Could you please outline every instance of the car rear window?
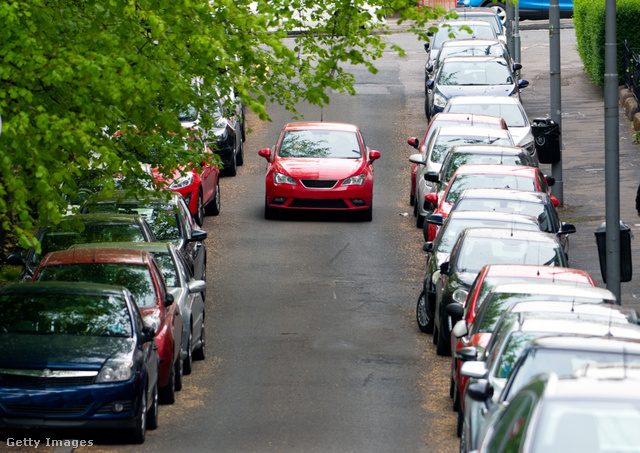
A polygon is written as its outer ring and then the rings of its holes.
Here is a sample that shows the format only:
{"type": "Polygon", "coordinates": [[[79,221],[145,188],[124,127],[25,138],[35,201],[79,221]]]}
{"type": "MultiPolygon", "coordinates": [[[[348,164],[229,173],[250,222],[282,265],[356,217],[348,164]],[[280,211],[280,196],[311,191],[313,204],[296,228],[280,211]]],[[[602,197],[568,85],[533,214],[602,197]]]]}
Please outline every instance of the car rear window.
{"type": "Polygon", "coordinates": [[[515,189],[529,191],[536,191],[536,180],[530,177],[518,176],[510,174],[501,175],[499,174],[458,174],[451,180],[446,193],[445,201],[452,204],[456,202],[464,190],[474,188],[498,188],[515,189]]]}
{"type": "Polygon", "coordinates": [[[37,281],[54,281],[87,282],[123,286],[127,288],[132,293],[139,308],[147,308],[155,306],[157,297],[149,269],[146,265],[111,263],[79,263],[73,264],[45,266],[39,272],[36,277],[37,281]]]}

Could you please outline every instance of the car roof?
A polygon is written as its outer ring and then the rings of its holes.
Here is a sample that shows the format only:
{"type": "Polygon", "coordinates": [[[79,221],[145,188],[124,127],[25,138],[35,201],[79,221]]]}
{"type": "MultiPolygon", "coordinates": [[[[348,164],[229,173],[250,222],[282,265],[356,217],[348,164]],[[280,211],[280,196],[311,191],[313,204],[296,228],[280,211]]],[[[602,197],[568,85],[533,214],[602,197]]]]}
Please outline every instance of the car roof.
{"type": "Polygon", "coordinates": [[[78,249],[85,249],[96,248],[107,249],[105,248],[114,249],[143,250],[152,253],[169,253],[170,248],[175,247],[172,243],[168,242],[108,242],[106,243],[82,243],[73,245],[67,250],[78,249]]]}
{"type": "Polygon", "coordinates": [[[537,170],[535,167],[521,166],[517,165],[495,164],[468,164],[458,167],[454,175],[467,174],[488,174],[507,175],[511,174],[523,176],[535,177],[537,170]]]}
{"type": "Polygon", "coordinates": [[[616,338],[631,338],[640,340],[640,328],[635,324],[629,323],[627,319],[618,317],[608,320],[605,316],[581,315],[574,313],[523,313],[518,316],[510,320],[514,329],[521,332],[556,333],[560,334],[565,333],[574,333],[589,334],[597,336],[602,336],[611,335],[616,338]]]}
{"type": "Polygon", "coordinates": [[[528,348],[533,349],[540,349],[563,350],[569,349],[574,350],[583,350],[609,352],[627,351],[632,354],[640,354],[640,339],[605,336],[596,336],[588,334],[560,334],[538,337],[531,340],[528,348]]]}
{"type": "Polygon", "coordinates": [[[84,263],[107,263],[130,264],[147,264],[152,257],[146,250],[135,250],[124,248],[108,248],[95,246],[90,248],[72,248],[65,250],[48,253],[41,262],[40,267],[49,266],[84,263]]]}
{"type": "MultiPolygon", "coordinates": [[[[559,379],[555,374],[550,379],[544,390],[544,398],[548,400],[553,399],[574,399],[582,401],[589,400],[598,400],[607,399],[631,401],[636,402],[640,400],[640,393],[638,389],[639,382],[637,378],[617,379],[601,379],[593,377],[568,377],[559,379]]],[[[528,388],[532,385],[536,385],[534,380],[526,387],[528,388]]]]}
{"type": "Polygon", "coordinates": [[[455,96],[451,98],[448,102],[453,105],[454,104],[462,104],[466,105],[473,104],[512,104],[521,105],[521,102],[516,98],[512,96],[479,95],[470,95],[468,96],[455,96]]]}
{"type": "Polygon", "coordinates": [[[501,220],[505,222],[534,224],[538,225],[539,223],[536,217],[516,213],[512,213],[492,211],[474,211],[471,210],[467,211],[452,211],[445,221],[450,222],[453,220],[472,220],[476,219],[483,220],[501,220]]]}
{"type": "Polygon", "coordinates": [[[527,152],[523,148],[515,146],[494,145],[486,144],[467,144],[463,145],[456,145],[451,148],[448,154],[475,154],[492,155],[496,154],[517,155],[527,152]]]}
{"type": "Polygon", "coordinates": [[[176,204],[178,200],[183,197],[179,193],[172,191],[149,191],[144,193],[144,198],[136,198],[126,190],[114,190],[111,195],[107,196],[104,192],[97,193],[92,201],[99,203],[111,203],[134,204],[164,203],[167,204],[176,204]]]}
{"type": "Polygon", "coordinates": [[[98,295],[102,294],[123,296],[123,292],[127,291],[125,287],[120,286],[83,282],[26,282],[22,283],[13,283],[3,287],[0,291],[0,295],[17,294],[87,294],[91,294],[98,295]]]}
{"type": "Polygon", "coordinates": [[[539,316],[557,316],[561,314],[573,314],[589,316],[609,317],[609,319],[623,319],[636,324],[637,319],[637,315],[634,310],[617,306],[610,304],[595,304],[586,302],[554,301],[538,300],[540,301],[520,301],[512,305],[507,309],[507,313],[518,313],[525,317],[534,315],[539,316]]]}
{"type": "Polygon", "coordinates": [[[61,222],[70,222],[79,218],[83,224],[137,224],[142,221],[142,217],[137,214],[100,213],[87,213],[83,214],[80,214],[63,217],[61,222]]]}
{"type": "Polygon", "coordinates": [[[572,284],[555,283],[551,285],[547,283],[532,283],[525,282],[521,283],[507,283],[496,285],[490,291],[495,294],[502,293],[531,294],[538,295],[543,298],[545,294],[556,295],[571,297],[589,298],[610,301],[615,301],[616,297],[610,290],[603,288],[572,285],[572,284]]]}
{"type": "Polygon", "coordinates": [[[331,122],[313,122],[309,121],[307,122],[294,122],[286,124],[284,128],[285,131],[302,130],[323,130],[339,131],[358,132],[358,127],[354,124],[331,122]]]}
{"type": "Polygon", "coordinates": [[[481,20],[465,19],[460,20],[460,18],[457,18],[454,23],[448,22],[444,23],[444,22],[439,23],[440,30],[447,28],[455,24],[456,27],[461,26],[470,26],[479,25],[483,26],[488,23],[490,27],[492,25],[486,21],[481,20]]]}
{"type": "MultiPolygon", "coordinates": [[[[467,113],[440,112],[435,115],[432,121],[434,125],[438,122],[442,122],[453,121],[457,122],[464,121],[468,121],[471,123],[481,123],[498,124],[502,125],[504,123],[506,129],[506,123],[503,118],[496,116],[480,114],[467,113]]],[[[444,125],[439,127],[449,127],[444,125]]]]}
{"type": "MultiPolygon", "coordinates": [[[[539,277],[542,279],[557,279],[558,282],[571,282],[580,281],[586,283],[593,283],[592,277],[584,270],[551,266],[530,265],[524,264],[489,264],[485,266],[486,270],[485,278],[494,277],[521,277],[525,278],[534,277],[539,277]]],[[[458,211],[452,211],[451,215],[458,211]]]]}
{"type": "Polygon", "coordinates": [[[467,47],[471,46],[475,47],[479,47],[498,44],[502,45],[502,41],[498,39],[474,38],[470,38],[466,39],[459,39],[451,40],[447,41],[442,44],[441,48],[446,47],[467,47]]]}
{"type": "Polygon", "coordinates": [[[553,234],[540,231],[533,231],[513,229],[515,230],[498,228],[466,228],[461,234],[460,239],[461,241],[463,237],[466,238],[508,239],[512,238],[515,239],[526,240],[534,242],[549,242],[561,247],[556,238],[553,234]]]}
{"type": "Polygon", "coordinates": [[[496,11],[489,7],[481,7],[463,6],[455,7],[448,10],[448,12],[455,11],[460,17],[461,13],[463,14],[470,13],[474,14],[483,13],[489,14],[497,16],[496,11]]]}
{"type": "Polygon", "coordinates": [[[462,62],[472,64],[476,64],[480,62],[490,61],[494,60],[498,60],[503,61],[506,65],[506,61],[502,56],[484,55],[477,56],[452,56],[446,57],[443,61],[443,65],[449,62],[462,62]]]}
{"type": "Polygon", "coordinates": [[[496,188],[471,188],[465,190],[460,196],[459,200],[464,198],[471,199],[489,199],[506,200],[523,201],[533,203],[543,203],[548,202],[549,197],[546,193],[542,192],[525,191],[516,189],[496,188]]]}
{"type": "Polygon", "coordinates": [[[438,127],[434,134],[435,135],[451,135],[460,136],[467,135],[476,136],[480,135],[490,137],[506,137],[511,136],[507,129],[494,129],[483,127],[480,125],[468,125],[458,126],[444,125],[438,127]]]}

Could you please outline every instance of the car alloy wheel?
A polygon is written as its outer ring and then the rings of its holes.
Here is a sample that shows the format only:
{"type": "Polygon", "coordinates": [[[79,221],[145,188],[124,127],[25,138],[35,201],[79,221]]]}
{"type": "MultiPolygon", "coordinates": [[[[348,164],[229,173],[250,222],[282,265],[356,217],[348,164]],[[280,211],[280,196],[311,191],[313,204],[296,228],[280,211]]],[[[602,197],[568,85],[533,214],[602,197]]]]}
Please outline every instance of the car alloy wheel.
{"type": "Polygon", "coordinates": [[[205,212],[207,215],[216,216],[220,214],[221,207],[221,203],[220,186],[219,181],[216,181],[216,185],[215,190],[214,199],[205,206],[205,212]]]}
{"type": "Polygon", "coordinates": [[[205,339],[206,341],[205,330],[205,314],[203,310],[203,316],[201,328],[201,332],[200,347],[194,351],[193,356],[194,360],[203,360],[206,358],[205,339]]]}
{"type": "Polygon", "coordinates": [[[156,380],[153,391],[152,396],[152,404],[148,411],[147,420],[147,429],[150,430],[156,429],[158,426],[159,402],[158,389],[158,384],[156,380]]]}
{"type": "Polygon", "coordinates": [[[441,324],[438,329],[438,340],[436,352],[438,356],[450,356],[451,354],[450,339],[446,338],[447,333],[445,328],[444,328],[442,323],[448,322],[447,321],[448,316],[440,318],[442,319],[441,324]]]}
{"type": "Polygon", "coordinates": [[[241,139],[236,141],[240,142],[239,143],[239,145],[237,153],[237,165],[241,167],[244,163],[243,141],[242,139],[241,139]]]}
{"type": "Polygon", "coordinates": [[[160,399],[162,403],[167,404],[171,404],[175,403],[175,367],[171,367],[169,378],[167,386],[160,389],[160,399]]]}
{"type": "Polygon", "coordinates": [[[183,380],[183,360],[179,358],[178,358],[175,363],[175,390],[179,392],[182,388],[183,380]]]}
{"type": "Polygon", "coordinates": [[[417,323],[421,332],[426,333],[432,334],[434,326],[433,320],[433,316],[429,314],[428,306],[428,302],[425,290],[423,289],[418,298],[416,309],[416,317],[417,323]]]}
{"type": "Polygon", "coordinates": [[[135,444],[143,444],[145,440],[146,436],[147,420],[147,393],[145,389],[141,398],[141,403],[140,412],[137,418],[136,422],[136,426],[130,431],[131,442],[135,444]]]}
{"type": "Polygon", "coordinates": [[[192,370],[192,358],[193,360],[192,351],[192,327],[190,327],[188,338],[187,349],[187,356],[183,362],[183,375],[187,375],[191,374],[192,370]]]}
{"type": "Polygon", "coordinates": [[[196,212],[194,216],[194,219],[196,222],[200,227],[204,224],[205,211],[204,213],[203,198],[202,192],[201,188],[198,192],[196,204],[196,212]]]}

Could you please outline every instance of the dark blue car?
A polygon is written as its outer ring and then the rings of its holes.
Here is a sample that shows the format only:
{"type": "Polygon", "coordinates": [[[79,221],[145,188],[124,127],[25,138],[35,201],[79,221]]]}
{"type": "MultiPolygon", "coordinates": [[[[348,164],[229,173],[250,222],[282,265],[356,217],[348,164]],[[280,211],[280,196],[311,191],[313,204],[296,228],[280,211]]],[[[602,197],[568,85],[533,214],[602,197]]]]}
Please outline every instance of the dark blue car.
{"type": "Polygon", "coordinates": [[[0,291],[0,349],[4,352],[0,357],[0,427],[5,429],[46,427],[51,428],[108,428],[125,429],[132,443],[144,443],[147,428],[152,429],[158,426],[158,358],[153,329],[144,326],[140,313],[131,294],[126,288],[96,284],[63,282],[65,283],[29,283],[9,285],[0,291]]]}
{"type": "MultiPolygon", "coordinates": [[[[549,17],[549,0],[519,0],[519,15],[520,19],[545,19],[549,17]]],[[[459,0],[456,5],[459,7],[469,6],[474,7],[488,7],[493,8],[504,23],[506,17],[505,6],[505,2],[486,0],[459,0]]],[[[571,17],[573,13],[573,0],[559,0],[559,5],[561,17],[571,17]]]]}
{"type": "Polygon", "coordinates": [[[511,66],[508,61],[501,57],[489,56],[452,56],[444,59],[433,79],[427,82],[427,95],[425,109],[429,114],[429,118],[438,113],[442,112],[449,99],[456,96],[475,95],[486,95],[513,96],[519,99],[521,89],[527,87],[529,83],[525,80],[518,80],[513,73],[522,67],[518,63],[511,66]]]}

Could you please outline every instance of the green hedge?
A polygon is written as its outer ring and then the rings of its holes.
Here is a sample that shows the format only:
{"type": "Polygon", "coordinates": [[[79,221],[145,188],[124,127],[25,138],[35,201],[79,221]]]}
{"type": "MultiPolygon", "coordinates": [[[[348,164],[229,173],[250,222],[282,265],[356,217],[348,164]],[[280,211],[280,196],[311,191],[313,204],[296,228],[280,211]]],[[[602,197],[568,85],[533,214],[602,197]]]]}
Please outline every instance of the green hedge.
{"type": "MultiPolygon", "coordinates": [[[[605,49],[605,0],[574,0],[574,6],[573,21],[575,25],[578,52],[587,72],[593,81],[601,87],[604,83],[605,49]]],[[[623,58],[624,42],[626,38],[631,48],[640,48],[640,0],[616,0],[616,32],[618,53],[617,58],[619,81],[621,85],[624,80],[624,62],[623,58]]]]}

